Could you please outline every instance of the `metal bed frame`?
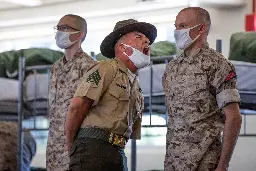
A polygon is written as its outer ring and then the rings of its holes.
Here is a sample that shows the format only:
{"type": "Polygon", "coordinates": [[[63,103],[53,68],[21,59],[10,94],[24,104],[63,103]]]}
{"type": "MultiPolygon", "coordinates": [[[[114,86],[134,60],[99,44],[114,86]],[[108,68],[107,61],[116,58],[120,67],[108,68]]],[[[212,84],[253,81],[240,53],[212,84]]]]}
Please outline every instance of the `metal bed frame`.
{"type": "MultiPolygon", "coordinates": [[[[18,106],[18,140],[17,165],[17,170],[20,171],[22,170],[23,150],[23,144],[24,138],[23,133],[23,129],[24,109],[24,88],[25,74],[28,70],[30,72],[32,71],[34,75],[35,80],[34,85],[35,99],[34,97],[33,103],[36,104],[37,102],[36,98],[37,96],[36,90],[37,88],[37,80],[36,73],[37,71],[46,70],[48,75],[48,79],[50,79],[50,73],[51,65],[31,66],[25,66],[26,58],[24,57],[20,57],[19,60],[19,75],[18,73],[19,87],[18,106]]],[[[34,104],[33,109],[33,117],[32,115],[33,121],[33,126],[32,128],[28,128],[27,130],[36,131],[44,131],[49,129],[47,128],[40,128],[36,123],[36,118],[38,113],[37,110],[34,104]]],[[[46,113],[39,113],[42,115],[47,116],[48,114],[48,109],[49,111],[48,107],[46,113]]]]}
{"type": "MultiPolygon", "coordinates": [[[[49,72],[51,68],[52,67],[48,65],[42,66],[38,66],[26,67],[25,64],[25,57],[20,57],[19,62],[19,84],[18,115],[18,151],[17,155],[18,167],[18,171],[21,171],[22,166],[21,168],[23,153],[23,145],[22,147],[23,141],[23,121],[24,115],[23,108],[23,99],[24,93],[23,88],[25,76],[25,71],[33,71],[35,76],[35,85],[34,87],[36,91],[37,82],[36,79],[36,71],[41,70],[47,70],[49,77],[49,72]]],[[[164,125],[152,125],[151,122],[151,117],[153,112],[152,109],[152,97],[153,97],[152,93],[153,81],[152,77],[153,73],[152,66],[154,62],[162,62],[166,64],[175,56],[166,56],[164,57],[151,58],[150,73],[151,80],[150,81],[150,86],[149,105],[149,109],[150,123],[147,125],[142,125],[142,127],[167,127],[167,119],[166,120],[166,124],[164,125]]],[[[137,152],[136,145],[136,140],[131,140],[131,171],[136,171],[137,152]]],[[[244,133],[239,135],[242,136],[256,136],[256,134],[247,134],[246,131],[246,117],[250,114],[244,113],[246,112],[241,112],[244,118],[244,133]]],[[[37,128],[35,117],[36,117],[36,110],[35,108],[33,112],[34,122],[34,127],[29,130],[49,130],[46,128],[37,128]]],[[[221,40],[217,40],[216,43],[216,50],[221,53],[221,40]]],[[[165,117],[167,118],[168,117],[167,110],[165,113],[165,117]]],[[[255,91],[251,93],[256,94],[255,91]]],[[[36,100],[34,100],[34,103],[36,103],[36,100]]],[[[255,115],[253,116],[256,116],[256,112],[255,115]]],[[[36,92],[35,95],[36,97],[36,92]]]]}

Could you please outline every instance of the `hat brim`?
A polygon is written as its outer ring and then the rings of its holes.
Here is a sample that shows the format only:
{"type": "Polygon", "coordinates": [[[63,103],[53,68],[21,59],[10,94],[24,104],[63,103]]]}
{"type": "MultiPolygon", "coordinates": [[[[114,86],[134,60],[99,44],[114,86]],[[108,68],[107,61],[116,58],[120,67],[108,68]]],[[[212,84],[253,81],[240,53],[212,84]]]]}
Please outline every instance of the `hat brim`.
{"type": "Polygon", "coordinates": [[[137,31],[143,34],[150,40],[150,44],[152,44],[155,40],[157,36],[157,30],[155,26],[151,24],[143,22],[136,22],[138,23],[133,23],[122,27],[112,32],[107,36],[105,38],[102,42],[100,46],[101,54],[108,58],[114,58],[115,56],[115,54],[114,47],[118,40],[124,35],[130,32],[137,31]]]}

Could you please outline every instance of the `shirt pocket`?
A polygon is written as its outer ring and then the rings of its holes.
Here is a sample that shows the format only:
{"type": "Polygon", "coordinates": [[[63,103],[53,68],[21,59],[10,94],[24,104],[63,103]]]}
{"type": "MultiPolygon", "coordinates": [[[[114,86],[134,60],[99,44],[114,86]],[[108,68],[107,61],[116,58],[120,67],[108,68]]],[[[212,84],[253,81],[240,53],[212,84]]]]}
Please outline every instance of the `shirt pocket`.
{"type": "Polygon", "coordinates": [[[127,85],[120,82],[113,82],[111,86],[110,87],[108,92],[110,96],[109,102],[107,102],[111,105],[108,107],[111,107],[114,112],[114,115],[119,118],[125,118],[128,113],[129,113],[129,109],[128,108],[130,95],[129,94],[130,86],[127,85]]]}
{"type": "Polygon", "coordinates": [[[129,100],[129,92],[128,94],[127,89],[130,87],[126,86],[125,88],[123,87],[118,87],[121,85],[121,86],[125,86],[124,85],[116,83],[118,84],[116,85],[120,85],[119,86],[115,86],[110,88],[109,90],[109,94],[114,97],[120,101],[124,101],[129,100]]]}
{"type": "Polygon", "coordinates": [[[198,97],[204,95],[206,91],[208,86],[207,81],[207,77],[204,73],[200,72],[194,73],[196,72],[183,76],[183,78],[182,79],[187,81],[184,81],[183,85],[180,85],[185,88],[183,89],[184,99],[196,99],[198,97]]]}

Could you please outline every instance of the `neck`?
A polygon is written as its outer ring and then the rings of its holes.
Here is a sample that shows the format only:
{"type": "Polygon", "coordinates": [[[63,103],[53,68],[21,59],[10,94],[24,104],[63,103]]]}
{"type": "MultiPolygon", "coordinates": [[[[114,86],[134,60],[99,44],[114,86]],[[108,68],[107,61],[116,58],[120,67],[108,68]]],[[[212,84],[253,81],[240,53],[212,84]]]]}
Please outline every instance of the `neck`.
{"type": "Polygon", "coordinates": [[[74,59],[75,55],[77,51],[77,50],[81,48],[81,45],[78,43],[74,43],[74,44],[69,47],[70,48],[65,49],[65,57],[67,61],[70,60],[74,59]]]}
{"type": "Polygon", "coordinates": [[[207,42],[205,41],[195,41],[197,42],[192,43],[188,48],[184,50],[184,54],[185,52],[186,56],[190,56],[191,55],[196,51],[199,49],[200,49],[206,46],[207,42]]]}
{"type": "Polygon", "coordinates": [[[133,73],[135,74],[137,71],[137,69],[134,65],[129,59],[127,56],[126,56],[121,55],[117,56],[118,59],[122,61],[127,68],[133,73]]]}

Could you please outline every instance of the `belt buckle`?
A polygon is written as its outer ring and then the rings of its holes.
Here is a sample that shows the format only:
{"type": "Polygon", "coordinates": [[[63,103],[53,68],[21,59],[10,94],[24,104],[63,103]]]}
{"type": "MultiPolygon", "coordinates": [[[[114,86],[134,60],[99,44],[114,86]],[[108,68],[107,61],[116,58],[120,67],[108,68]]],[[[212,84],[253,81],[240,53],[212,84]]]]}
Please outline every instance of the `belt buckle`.
{"type": "Polygon", "coordinates": [[[113,133],[111,133],[109,139],[109,143],[113,145],[114,145],[124,148],[126,144],[126,142],[127,142],[125,137],[124,136],[113,133]]]}

